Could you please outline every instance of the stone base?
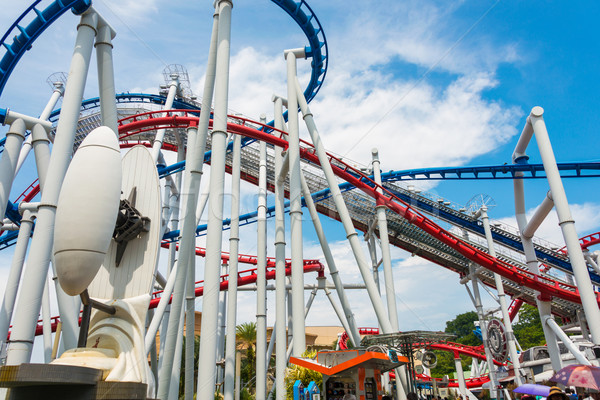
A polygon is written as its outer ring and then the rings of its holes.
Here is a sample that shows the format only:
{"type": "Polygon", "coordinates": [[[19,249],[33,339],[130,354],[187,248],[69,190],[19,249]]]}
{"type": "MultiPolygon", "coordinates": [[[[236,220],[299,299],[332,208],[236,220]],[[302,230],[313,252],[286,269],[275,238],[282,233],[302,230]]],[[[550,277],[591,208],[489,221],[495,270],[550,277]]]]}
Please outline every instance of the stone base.
{"type": "Polygon", "coordinates": [[[28,399],[60,399],[89,400],[104,399],[109,400],[124,399],[133,399],[150,400],[146,398],[147,384],[132,382],[109,382],[101,380],[103,371],[91,368],[66,365],[42,364],[23,364],[16,366],[4,366],[0,368],[0,388],[8,388],[7,399],[13,400],[28,399]]]}

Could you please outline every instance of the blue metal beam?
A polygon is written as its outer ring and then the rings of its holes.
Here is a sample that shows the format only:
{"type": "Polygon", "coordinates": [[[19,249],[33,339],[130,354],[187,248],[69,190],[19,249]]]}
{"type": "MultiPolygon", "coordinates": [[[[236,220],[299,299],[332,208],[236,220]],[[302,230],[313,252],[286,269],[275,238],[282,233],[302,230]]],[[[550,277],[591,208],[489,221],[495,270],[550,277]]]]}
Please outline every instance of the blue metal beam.
{"type": "MultiPolygon", "coordinates": [[[[382,179],[390,182],[399,181],[422,180],[463,180],[486,179],[515,179],[518,171],[524,174],[523,178],[530,179],[536,179],[547,178],[542,164],[505,164],[503,165],[463,167],[435,168],[427,168],[396,171],[390,171],[382,175],[382,179]]],[[[600,162],[574,162],[570,163],[557,163],[562,178],[600,177],[600,162]]]]}
{"type": "Polygon", "coordinates": [[[18,62],[25,53],[32,48],[33,43],[53,22],[70,9],[77,15],[82,14],[91,4],[91,0],[55,0],[47,7],[42,11],[35,8],[42,0],[36,0],[17,19],[5,33],[0,40],[0,45],[6,50],[3,56],[0,60],[0,96],[8,79],[18,62]],[[25,27],[18,25],[24,20],[33,17],[30,23],[25,27]],[[13,37],[12,44],[7,43],[10,37],[13,37]]]}

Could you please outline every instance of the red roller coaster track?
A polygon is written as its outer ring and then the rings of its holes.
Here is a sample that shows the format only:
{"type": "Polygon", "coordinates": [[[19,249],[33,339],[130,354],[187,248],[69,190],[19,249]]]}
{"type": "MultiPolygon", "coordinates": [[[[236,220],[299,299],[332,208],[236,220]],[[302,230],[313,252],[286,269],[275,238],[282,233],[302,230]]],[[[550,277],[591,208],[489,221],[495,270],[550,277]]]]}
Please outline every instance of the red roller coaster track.
{"type": "MultiPolygon", "coordinates": [[[[461,254],[468,259],[512,281],[540,292],[547,296],[555,296],[576,303],[581,303],[578,291],[576,287],[545,277],[533,274],[526,270],[499,260],[459,239],[418,212],[358,170],[350,166],[332,155],[328,155],[333,170],[335,174],[373,198],[378,205],[384,205],[412,224],[418,227],[461,254]],[[376,190],[381,188],[381,193],[376,190]]],[[[161,128],[184,128],[190,126],[198,126],[198,117],[185,110],[169,110],[183,115],[159,116],[167,111],[157,111],[140,114],[120,120],[119,132],[121,140],[148,131],[161,128]]],[[[288,144],[283,138],[284,133],[254,121],[236,116],[231,118],[238,120],[240,124],[228,123],[227,127],[228,131],[251,138],[264,141],[278,147],[287,148],[288,144]],[[257,129],[263,126],[274,133],[270,134],[257,129]],[[244,125],[249,123],[254,126],[244,125]]],[[[316,165],[320,165],[319,159],[315,154],[315,148],[303,140],[300,152],[302,158],[316,165]]]]}

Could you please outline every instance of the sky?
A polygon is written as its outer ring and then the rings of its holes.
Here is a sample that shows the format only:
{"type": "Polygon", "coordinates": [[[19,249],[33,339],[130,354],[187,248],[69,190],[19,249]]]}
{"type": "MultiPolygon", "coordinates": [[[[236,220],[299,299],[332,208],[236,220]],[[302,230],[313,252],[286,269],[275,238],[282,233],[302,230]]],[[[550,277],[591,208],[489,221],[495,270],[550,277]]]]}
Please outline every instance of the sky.
{"type": "MultiPolygon", "coordinates": [[[[378,148],[383,171],[414,168],[511,164],[511,155],[531,107],[542,106],[557,162],[598,161],[600,109],[598,69],[600,62],[597,17],[600,7],[596,2],[488,1],[373,1],[311,0],[310,4],[323,26],[329,49],[329,68],[321,90],[310,105],[325,147],[351,164],[362,166],[369,164],[372,148],[378,148]]],[[[212,3],[177,0],[96,0],[93,5],[118,32],[114,42],[116,91],[157,93],[165,64],[185,65],[193,92],[201,96],[212,21],[212,3]]],[[[300,29],[285,12],[268,0],[234,1],[231,48],[229,109],[255,119],[264,112],[269,120],[273,117],[272,94],[286,95],[284,50],[309,45],[300,29]]],[[[457,275],[394,247],[392,251],[394,277],[401,330],[444,330],[446,320],[474,308],[457,275]]],[[[51,93],[45,79],[56,71],[68,71],[78,18],[68,12],[43,34],[23,58],[0,96],[0,107],[34,115],[39,114],[51,93]]],[[[473,197],[483,193],[494,199],[490,217],[515,226],[512,183],[508,181],[428,181],[413,184],[458,204],[467,204],[473,197]]],[[[580,237],[600,230],[600,204],[597,178],[565,179],[564,184],[580,237]]],[[[339,223],[322,218],[344,282],[359,283],[360,276],[339,223]]],[[[365,292],[351,292],[351,304],[360,327],[378,325],[365,292]]],[[[308,326],[337,324],[323,293],[319,294],[307,319],[308,326]]],[[[544,180],[526,181],[526,207],[531,215],[549,188],[544,180]]],[[[304,224],[304,258],[323,258],[307,215],[304,224]]],[[[3,0],[0,31],[4,31],[27,5],[3,0]]],[[[255,313],[255,294],[242,292],[238,308],[239,322],[250,321],[255,313]]],[[[36,165],[29,160],[13,186],[13,199],[32,182],[36,165]]],[[[537,234],[563,246],[555,214],[551,214],[537,234]]],[[[255,226],[242,228],[241,253],[256,254],[255,226]]],[[[243,185],[243,204],[247,211],[256,206],[256,188],[243,185]]],[[[97,97],[96,68],[93,60],[84,97],[97,97]]],[[[308,82],[310,60],[298,60],[298,73],[302,86],[308,82]]],[[[0,273],[7,276],[11,249],[0,254],[0,273]]],[[[541,162],[534,140],[527,149],[532,163],[541,162]]],[[[274,320],[274,293],[269,294],[268,325],[274,320]]],[[[197,276],[202,274],[202,260],[198,261],[197,276]]],[[[312,283],[315,277],[308,275],[305,282],[312,283]]],[[[268,225],[272,244],[272,222],[268,225]]],[[[271,244],[268,255],[275,255],[271,244]]],[[[307,139],[306,128],[300,136],[307,139]]],[[[494,306],[488,297],[486,306],[494,306]]]]}

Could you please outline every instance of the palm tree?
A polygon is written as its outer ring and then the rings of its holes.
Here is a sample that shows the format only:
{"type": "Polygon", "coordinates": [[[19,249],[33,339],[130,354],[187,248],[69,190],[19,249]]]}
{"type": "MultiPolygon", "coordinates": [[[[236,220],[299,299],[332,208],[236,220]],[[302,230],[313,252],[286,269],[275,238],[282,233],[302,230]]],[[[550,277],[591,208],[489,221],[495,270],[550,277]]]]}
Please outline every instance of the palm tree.
{"type": "Polygon", "coordinates": [[[256,342],[256,323],[252,322],[249,322],[238,325],[236,328],[236,339],[239,349],[245,349],[245,358],[242,363],[241,368],[241,377],[244,382],[250,382],[255,377],[256,364],[256,360],[254,347],[256,342]]]}

